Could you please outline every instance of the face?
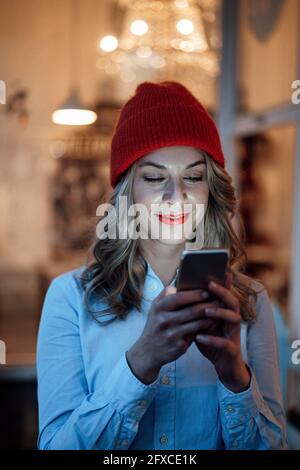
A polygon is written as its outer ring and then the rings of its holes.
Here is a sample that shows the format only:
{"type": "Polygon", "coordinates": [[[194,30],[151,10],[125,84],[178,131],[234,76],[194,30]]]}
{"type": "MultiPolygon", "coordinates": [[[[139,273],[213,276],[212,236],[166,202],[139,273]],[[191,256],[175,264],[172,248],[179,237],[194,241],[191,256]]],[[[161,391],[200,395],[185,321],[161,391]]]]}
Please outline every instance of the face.
{"type": "Polygon", "coordinates": [[[133,190],[134,203],[143,204],[147,210],[145,215],[139,218],[142,232],[147,234],[151,239],[155,238],[166,244],[181,244],[188,240],[194,229],[200,222],[203,217],[208,200],[209,190],[208,186],[205,159],[200,150],[186,146],[174,146],[161,148],[146,155],[138,160],[134,179],[133,190]]]}

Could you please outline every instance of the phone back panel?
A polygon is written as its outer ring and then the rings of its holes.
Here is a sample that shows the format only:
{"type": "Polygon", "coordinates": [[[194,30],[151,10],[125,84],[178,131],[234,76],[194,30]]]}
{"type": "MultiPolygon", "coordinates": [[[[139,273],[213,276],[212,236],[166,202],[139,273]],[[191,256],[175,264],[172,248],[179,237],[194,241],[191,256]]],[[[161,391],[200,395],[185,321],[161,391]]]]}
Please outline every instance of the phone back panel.
{"type": "Polygon", "coordinates": [[[225,249],[210,249],[212,250],[186,251],[182,252],[182,259],[176,283],[177,290],[202,289],[207,289],[208,281],[213,280],[222,284],[223,284],[225,279],[225,274],[229,257],[229,251],[225,249]]]}

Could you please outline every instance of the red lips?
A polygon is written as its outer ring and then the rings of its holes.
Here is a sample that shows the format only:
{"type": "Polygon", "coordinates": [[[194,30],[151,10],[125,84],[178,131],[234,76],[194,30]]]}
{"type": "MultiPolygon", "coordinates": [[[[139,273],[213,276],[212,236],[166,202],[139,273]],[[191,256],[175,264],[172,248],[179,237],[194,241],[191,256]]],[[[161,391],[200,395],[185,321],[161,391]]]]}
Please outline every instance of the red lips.
{"type": "Polygon", "coordinates": [[[162,214],[156,214],[159,218],[160,222],[165,223],[170,225],[183,224],[187,219],[189,215],[189,213],[182,213],[180,214],[170,214],[166,215],[162,214]]]}

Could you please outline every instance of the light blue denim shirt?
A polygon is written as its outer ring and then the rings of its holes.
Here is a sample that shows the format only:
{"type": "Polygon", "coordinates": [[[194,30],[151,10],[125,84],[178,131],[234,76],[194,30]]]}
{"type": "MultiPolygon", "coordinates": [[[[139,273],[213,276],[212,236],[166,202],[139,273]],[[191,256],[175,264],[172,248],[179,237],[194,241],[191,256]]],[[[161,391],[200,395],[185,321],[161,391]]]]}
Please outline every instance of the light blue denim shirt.
{"type": "MultiPolygon", "coordinates": [[[[243,357],[252,372],[251,384],[245,392],[235,393],[226,388],[219,379],[212,363],[201,354],[194,342],[179,359],[162,366],[156,380],[148,385],[140,381],[133,373],[128,365],[125,353],[136,341],[142,333],[152,300],[165,287],[148,262],[148,269],[143,292],[142,311],[132,309],[124,320],[117,319],[113,313],[103,318],[108,322],[100,326],[86,310],[83,303],[83,291],[77,278],[84,266],[62,274],[52,280],[45,297],[38,333],[37,356],[39,422],[38,449],[103,449],[107,450],[126,449],[164,450],[237,449],[287,449],[286,424],[279,378],[277,342],[270,300],[266,290],[259,294],[256,306],[257,320],[254,325],[241,324],[241,346],[243,357]]],[[[105,305],[98,300],[94,302],[93,310],[105,305]]]]}

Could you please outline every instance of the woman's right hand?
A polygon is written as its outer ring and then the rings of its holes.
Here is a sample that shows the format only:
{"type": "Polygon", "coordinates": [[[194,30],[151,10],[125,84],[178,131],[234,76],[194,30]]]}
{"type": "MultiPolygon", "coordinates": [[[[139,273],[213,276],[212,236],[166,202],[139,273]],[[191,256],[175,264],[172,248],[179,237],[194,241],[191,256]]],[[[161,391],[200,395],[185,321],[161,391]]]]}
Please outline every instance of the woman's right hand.
{"type": "Polygon", "coordinates": [[[147,384],[152,383],[157,377],[160,369],[162,365],[175,360],[183,354],[184,354],[195,338],[199,331],[210,327],[215,320],[206,318],[201,318],[204,313],[204,309],[209,306],[218,306],[220,300],[214,300],[209,302],[205,302],[209,294],[201,289],[197,290],[189,290],[177,292],[175,286],[166,286],[157,297],[153,300],[143,332],[137,341],[126,353],[127,360],[134,374],[143,382],[147,384]]]}

